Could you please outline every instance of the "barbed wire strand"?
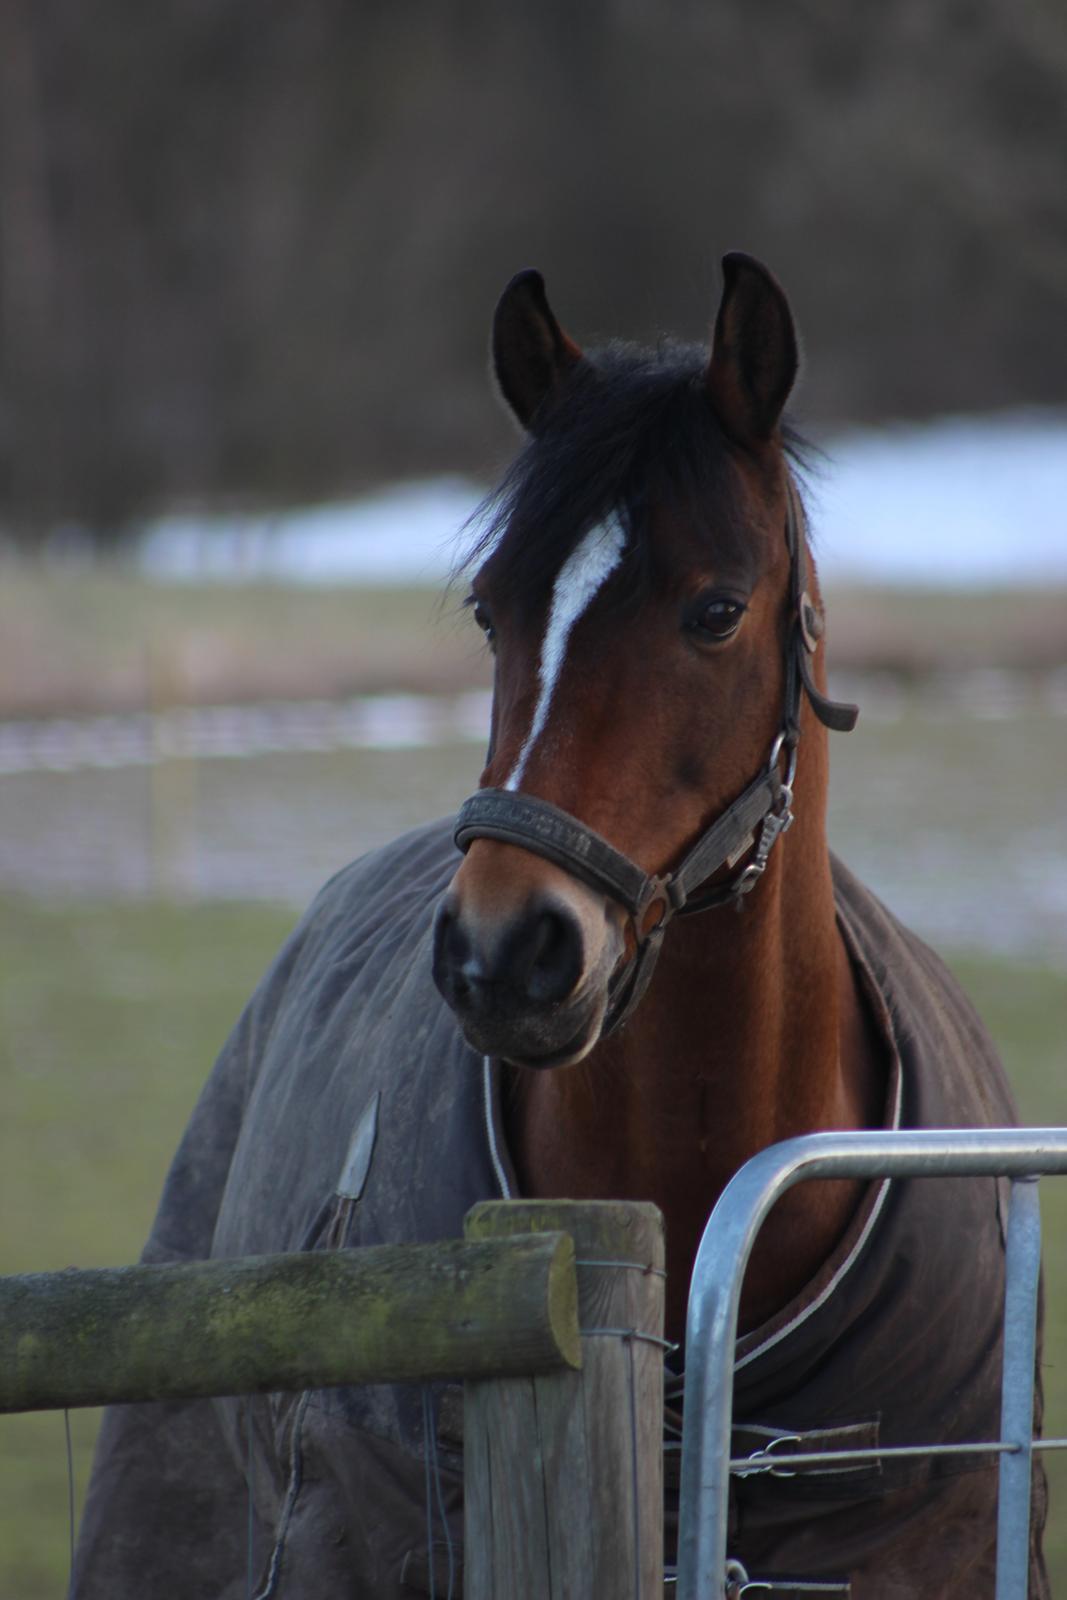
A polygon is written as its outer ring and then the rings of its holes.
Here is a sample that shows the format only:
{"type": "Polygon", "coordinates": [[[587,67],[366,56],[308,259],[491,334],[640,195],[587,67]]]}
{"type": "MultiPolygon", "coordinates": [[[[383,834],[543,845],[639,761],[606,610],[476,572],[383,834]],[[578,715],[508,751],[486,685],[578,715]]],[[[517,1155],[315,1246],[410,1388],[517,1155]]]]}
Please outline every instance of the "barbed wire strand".
{"type": "Polygon", "coordinates": [[[641,1590],[641,1529],[640,1507],[635,1358],[635,1339],[624,1335],[624,1344],[628,1355],[629,1373],[629,1391],[631,1426],[631,1464],[632,1512],[634,1532],[633,1547],[634,1573],[633,1590],[634,1600],[640,1600],[641,1590]]]}
{"type": "Polygon", "coordinates": [[[436,1600],[436,1588],[433,1553],[433,1505],[431,1481],[430,1443],[432,1427],[432,1414],[428,1384],[423,1384],[421,1393],[424,1437],[425,1516],[426,1520],[426,1545],[429,1591],[430,1600],[436,1600]]]}
{"type": "Polygon", "coordinates": [[[69,1408],[63,1408],[67,1464],[69,1540],[69,1583],[73,1584],[75,1552],[75,1486],[73,1456],[69,1408]]]}
{"type": "Polygon", "coordinates": [[[254,1507],[253,1484],[253,1440],[252,1395],[247,1395],[246,1400],[246,1479],[247,1501],[247,1559],[246,1590],[247,1600],[253,1600],[254,1580],[254,1507]]]}
{"type": "MultiPolygon", "coordinates": [[[[451,1529],[445,1509],[437,1445],[436,1424],[434,1423],[431,1438],[432,1463],[437,1504],[444,1532],[447,1556],[448,1578],[447,1600],[454,1600],[455,1572],[455,1557],[451,1529]]],[[[431,1421],[432,1419],[432,1389],[431,1392],[431,1421]]]]}

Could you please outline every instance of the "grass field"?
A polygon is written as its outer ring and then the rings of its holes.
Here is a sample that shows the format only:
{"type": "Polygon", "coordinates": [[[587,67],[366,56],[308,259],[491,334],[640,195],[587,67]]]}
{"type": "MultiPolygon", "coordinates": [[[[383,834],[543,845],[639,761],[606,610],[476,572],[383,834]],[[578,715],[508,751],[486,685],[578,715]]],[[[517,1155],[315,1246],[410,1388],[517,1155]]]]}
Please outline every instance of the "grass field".
{"type": "MultiPolygon", "coordinates": [[[[290,910],[220,906],[181,911],[159,903],[43,908],[31,903],[0,900],[0,1218],[0,1272],[130,1263],[139,1256],[170,1155],[209,1067],[246,997],[295,918],[290,910]]],[[[0,1600],[58,1600],[65,1592],[68,1561],[66,1462],[63,1417],[57,1413],[0,1418],[0,1600]]],[[[85,1490],[97,1413],[75,1412],[71,1418],[78,1497],[85,1490]]]]}
{"type": "MultiPolygon", "coordinates": [[[[473,624],[457,610],[465,589],[336,586],[304,587],[273,584],[155,584],[120,566],[71,571],[9,561],[3,568],[0,586],[0,718],[275,698],[334,697],[385,690],[448,692],[489,683],[488,659],[473,624]]],[[[1012,592],[855,588],[828,594],[830,664],[836,669],[885,670],[903,675],[977,667],[1046,670],[1063,664],[1067,588],[1055,586],[1012,592]]]]}
{"type": "MultiPolygon", "coordinates": [[[[255,981],[294,920],[291,910],[223,904],[186,909],[159,902],[53,905],[0,898],[0,1215],[0,1273],[134,1261],[152,1217],[163,1171],[206,1072],[255,981]]],[[[0,1418],[0,1600],[57,1600],[65,1591],[68,1556],[67,1475],[62,1414],[0,1418]]],[[[1063,1045],[1067,982],[1064,974],[968,956],[955,962],[1005,1053],[1026,1120],[1067,1122],[1063,1045]]],[[[1062,1244],[1067,1228],[1067,1184],[1044,1186],[1050,1310],[1047,1375],[1049,1432],[1067,1433],[1067,1279],[1062,1244]]],[[[97,1415],[86,1412],[71,1415],[77,1496],[84,1494],[97,1415]]],[[[1067,1474],[1060,1472],[1062,1508],[1054,1504],[1049,1548],[1060,1583],[1067,1583],[1067,1474]]]]}

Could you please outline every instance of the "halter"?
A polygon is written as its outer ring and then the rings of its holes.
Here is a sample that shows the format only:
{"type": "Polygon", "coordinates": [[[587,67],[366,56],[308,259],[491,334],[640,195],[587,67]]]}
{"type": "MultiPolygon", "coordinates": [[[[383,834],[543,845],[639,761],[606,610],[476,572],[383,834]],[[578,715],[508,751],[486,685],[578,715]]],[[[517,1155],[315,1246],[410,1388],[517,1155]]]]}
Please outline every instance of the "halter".
{"type": "Polygon", "coordinates": [[[799,495],[788,476],[786,539],[790,560],[790,627],[785,656],[786,674],[782,722],[763,770],[707,830],[673,870],[661,875],[649,875],[600,835],[562,809],[538,797],[495,788],[479,789],[460,808],[454,839],[464,853],[475,839],[488,838],[516,845],[550,861],[624,907],[631,917],[636,942],[634,957],[612,981],[602,1038],[615,1030],[633,1011],[650,981],[667,926],[675,915],[688,915],[731,904],[739,908],[765,872],[774,843],[791,825],[802,694],[806,694],[816,716],[829,730],[850,731],[859,716],[857,706],[828,699],[816,687],[810,665],[824,629],[824,619],[807,590],[804,520],[799,495]],[[733,868],[755,843],[754,855],[731,880],[694,892],[724,866],[733,868]]]}

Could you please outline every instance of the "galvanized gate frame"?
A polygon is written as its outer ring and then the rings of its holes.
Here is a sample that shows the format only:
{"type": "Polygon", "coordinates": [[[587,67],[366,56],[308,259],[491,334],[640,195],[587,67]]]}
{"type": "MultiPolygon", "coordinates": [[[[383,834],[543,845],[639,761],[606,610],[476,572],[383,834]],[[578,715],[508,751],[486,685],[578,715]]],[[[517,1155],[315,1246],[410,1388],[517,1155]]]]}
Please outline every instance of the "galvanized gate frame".
{"type": "MultiPolygon", "coordinates": [[[[802,1179],[967,1176],[998,1176],[1012,1179],[1006,1253],[1005,1322],[1000,1440],[969,1446],[1000,1453],[996,1600],[1027,1600],[1036,1310],[1040,1257],[1040,1222],[1036,1177],[1067,1172],[1067,1128],[830,1132],[792,1139],[763,1150],[738,1171],[721,1196],[705,1229],[692,1275],[686,1331],[686,1371],[681,1476],[677,1600],[723,1600],[727,1578],[727,1520],[730,1472],[752,1463],[730,1463],[734,1355],[741,1284],[755,1236],[777,1198],[802,1179]]],[[[1067,1444],[1038,1440],[1037,1449],[1067,1444]]],[[[909,1453],[931,1454],[927,1445],[909,1453]]],[[[967,1445],[940,1448],[963,1452],[967,1445]]]]}

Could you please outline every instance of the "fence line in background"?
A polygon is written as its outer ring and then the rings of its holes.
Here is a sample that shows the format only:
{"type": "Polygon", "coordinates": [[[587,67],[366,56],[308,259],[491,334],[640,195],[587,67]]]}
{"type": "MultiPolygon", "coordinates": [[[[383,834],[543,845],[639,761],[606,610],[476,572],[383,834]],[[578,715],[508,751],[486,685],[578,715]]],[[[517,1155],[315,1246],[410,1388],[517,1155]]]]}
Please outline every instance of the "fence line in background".
{"type": "MultiPolygon", "coordinates": [[[[198,706],[162,704],[148,710],[89,715],[0,720],[0,774],[152,765],[171,760],[228,758],[284,752],[359,749],[425,749],[462,741],[483,742],[488,735],[490,694],[483,689],[451,695],[407,693],[361,695],[345,699],[283,700],[198,706]]],[[[838,691],[862,702],[866,720],[894,722],[908,712],[927,720],[945,717],[1012,718],[1032,709],[1058,718],[1067,717],[1067,669],[966,669],[929,673],[917,683],[894,672],[838,672],[833,679],[838,691]]]]}

